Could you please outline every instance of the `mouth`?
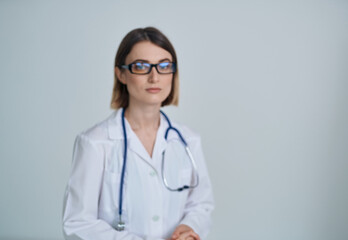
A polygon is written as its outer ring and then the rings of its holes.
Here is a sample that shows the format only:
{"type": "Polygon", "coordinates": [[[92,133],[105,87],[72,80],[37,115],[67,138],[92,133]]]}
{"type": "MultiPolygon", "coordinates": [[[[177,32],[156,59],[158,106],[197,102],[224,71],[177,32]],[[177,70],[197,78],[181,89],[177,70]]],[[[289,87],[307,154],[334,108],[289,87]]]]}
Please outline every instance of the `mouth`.
{"type": "Polygon", "coordinates": [[[147,88],[146,91],[150,93],[157,93],[161,91],[161,88],[147,88]]]}

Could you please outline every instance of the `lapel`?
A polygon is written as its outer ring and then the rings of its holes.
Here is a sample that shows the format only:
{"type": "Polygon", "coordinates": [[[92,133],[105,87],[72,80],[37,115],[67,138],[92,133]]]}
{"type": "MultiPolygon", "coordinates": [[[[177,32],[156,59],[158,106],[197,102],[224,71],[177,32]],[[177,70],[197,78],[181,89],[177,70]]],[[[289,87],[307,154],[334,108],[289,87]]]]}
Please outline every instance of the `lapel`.
{"type": "MultiPolygon", "coordinates": [[[[141,142],[137,136],[132,130],[130,125],[126,119],[125,120],[127,139],[128,151],[134,152],[137,155],[151,166],[156,169],[160,170],[160,168],[162,153],[165,150],[167,143],[164,137],[165,132],[168,127],[168,124],[165,118],[161,115],[159,128],[157,132],[156,139],[153,151],[153,158],[151,158],[141,142]]],[[[122,123],[122,113],[123,109],[119,109],[113,113],[110,117],[108,121],[108,130],[109,138],[115,140],[124,140],[124,137],[122,123]]]]}

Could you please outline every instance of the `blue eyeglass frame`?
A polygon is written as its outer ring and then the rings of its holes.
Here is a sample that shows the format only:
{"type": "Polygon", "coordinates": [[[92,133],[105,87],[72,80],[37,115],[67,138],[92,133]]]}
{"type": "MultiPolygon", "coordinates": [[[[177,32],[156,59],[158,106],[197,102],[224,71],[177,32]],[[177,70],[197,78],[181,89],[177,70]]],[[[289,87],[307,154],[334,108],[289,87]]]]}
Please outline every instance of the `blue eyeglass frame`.
{"type": "Polygon", "coordinates": [[[136,62],[137,63],[132,63],[128,65],[118,65],[119,68],[127,69],[133,74],[140,75],[144,75],[149,74],[152,70],[153,67],[155,67],[156,71],[160,74],[171,74],[176,72],[176,63],[174,62],[162,62],[157,64],[143,63],[141,64],[146,64],[150,66],[148,72],[144,73],[134,73],[132,70],[132,65],[134,65],[138,63],[136,62]],[[159,71],[158,68],[159,65],[165,63],[171,63],[172,65],[172,72],[168,73],[164,73],[159,71]]]}

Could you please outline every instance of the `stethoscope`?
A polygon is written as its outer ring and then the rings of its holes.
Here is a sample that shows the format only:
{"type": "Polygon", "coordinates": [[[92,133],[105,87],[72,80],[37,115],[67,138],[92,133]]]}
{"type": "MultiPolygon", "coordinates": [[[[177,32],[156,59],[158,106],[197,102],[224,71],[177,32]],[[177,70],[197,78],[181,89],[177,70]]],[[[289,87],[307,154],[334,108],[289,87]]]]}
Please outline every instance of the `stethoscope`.
{"type": "MultiPolygon", "coordinates": [[[[196,164],[187,143],[183,137],[178,129],[172,126],[170,120],[164,112],[160,111],[160,112],[165,118],[168,124],[168,127],[165,133],[165,139],[166,141],[170,130],[176,132],[185,148],[187,155],[188,155],[193,168],[193,172],[195,176],[195,183],[192,185],[185,185],[181,187],[177,188],[171,188],[168,184],[167,177],[166,179],[164,168],[165,151],[162,152],[162,165],[161,169],[162,173],[162,179],[165,187],[170,191],[176,191],[180,192],[186,189],[194,188],[198,186],[199,182],[199,178],[196,164]]],[[[124,179],[126,167],[127,157],[127,135],[125,123],[125,108],[122,111],[122,126],[124,138],[124,144],[123,163],[121,175],[121,179],[119,189],[119,217],[117,225],[115,228],[118,231],[123,231],[125,228],[125,222],[122,221],[122,213],[123,195],[124,179]]]]}

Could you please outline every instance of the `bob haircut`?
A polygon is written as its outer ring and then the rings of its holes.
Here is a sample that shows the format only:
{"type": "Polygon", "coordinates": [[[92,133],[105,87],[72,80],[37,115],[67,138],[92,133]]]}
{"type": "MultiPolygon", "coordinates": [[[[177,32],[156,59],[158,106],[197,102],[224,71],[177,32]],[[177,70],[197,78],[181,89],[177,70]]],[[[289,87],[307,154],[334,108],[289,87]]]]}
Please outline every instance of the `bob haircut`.
{"type": "MultiPolygon", "coordinates": [[[[179,82],[177,60],[176,54],[174,48],[166,36],[161,32],[157,29],[153,27],[148,27],[144,28],[138,28],[131,31],[124,37],[120,45],[116,54],[115,61],[115,68],[121,65],[125,65],[125,60],[127,56],[131,51],[134,45],[140,42],[144,41],[148,41],[162,48],[170,53],[172,57],[172,61],[176,64],[176,70],[173,74],[172,84],[171,91],[166,99],[162,102],[161,106],[172,105],[178,105],[179,91],[179,82]]],[[[129,95],[126,84],[123,84],[117,77],[115,72],[114,75],[114,85],[112,94],[111,107],[113,109],[124,108],[128,107],[129,101],[129,95]]],[[[121,71],[125,71],[127,69],[120,69],[121,71]]]]}

